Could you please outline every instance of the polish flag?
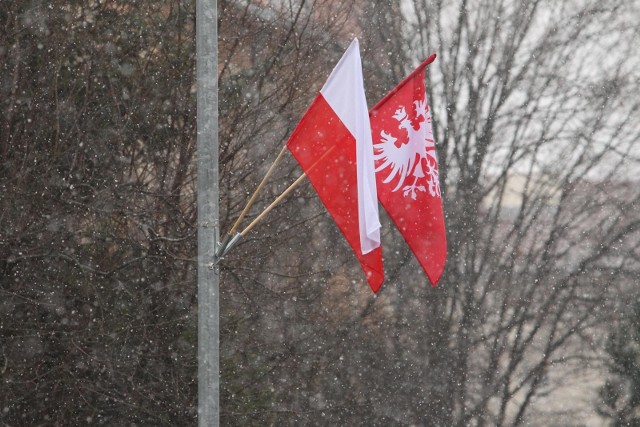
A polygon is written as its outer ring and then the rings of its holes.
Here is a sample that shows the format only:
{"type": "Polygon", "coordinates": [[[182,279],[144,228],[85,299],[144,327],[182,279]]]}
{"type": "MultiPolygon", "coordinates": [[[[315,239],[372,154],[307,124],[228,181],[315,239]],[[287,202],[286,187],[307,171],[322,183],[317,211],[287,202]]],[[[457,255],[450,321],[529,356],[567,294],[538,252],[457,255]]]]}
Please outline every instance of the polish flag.
{"type": "Polygon", "coordinates": [[[287,146],[306,174],[321,200],[352,248],[364,271],[371,289],[376,293],[380,288],[384,279],[380,239],[380,230],[371,129],[365,96],[358,39],[354,39],[288,140],[287,146]]]}
{"type": "Polygon", "coordinates": [[[427,99],[424,81],[425,67],[436,58],[433,54],[370,110],[370,114],[375,156],[378,197],[383,206],[399,230],[425,272],[434,287],[443,273],[447,254],[446,237],[435,143],[431,121],[431,114],[427,99]]]}

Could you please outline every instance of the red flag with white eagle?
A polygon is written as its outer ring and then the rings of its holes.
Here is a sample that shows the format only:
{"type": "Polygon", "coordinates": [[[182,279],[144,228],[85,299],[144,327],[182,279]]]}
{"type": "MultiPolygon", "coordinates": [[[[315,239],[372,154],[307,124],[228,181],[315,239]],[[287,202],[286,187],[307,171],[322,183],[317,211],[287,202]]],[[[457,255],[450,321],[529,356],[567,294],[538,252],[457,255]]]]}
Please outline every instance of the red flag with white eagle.
{"type": "Polygon", "coordinates": [[[287,146],[306,174],[321,200],[352,248],[366,275],[368,283],[375,293],[379,290],[384,279],[380,241],[380,230],[371,131],[364,89],[358,40],[354,39],[288,140],[287,146]]]}
{"type": "Polygon", "coordinates": [[[436,58],[433,54],[370,110],[376,172],[378,198],[401,233],[434,287],[442,275],[446,259],[446,238],[436,152],[429,108],[424,81],[424,68],[436,58]]]}

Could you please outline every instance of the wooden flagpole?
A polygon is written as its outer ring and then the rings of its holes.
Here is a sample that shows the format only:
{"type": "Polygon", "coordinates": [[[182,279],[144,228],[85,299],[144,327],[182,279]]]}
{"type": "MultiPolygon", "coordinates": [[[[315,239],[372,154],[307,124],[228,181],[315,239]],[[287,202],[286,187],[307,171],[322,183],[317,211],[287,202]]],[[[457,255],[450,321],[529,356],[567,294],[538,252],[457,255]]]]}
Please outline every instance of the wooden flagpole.
{"type": "Polygon", "coordinates": [[[266,182],[271,175],[275,168],[286,151],[287,147],[285,143],[280,152],[272,164],[264,177],[252,195],[247,204],[236,221],[231,229],[228,233],[228,236],[233,236],[237,229],[257,198],[258,195],[264,186],[266,182]]]}
{"type": "Polygon", "coordinates": [[[289,194],[308,176],[304,173],[299,177],[265,209],[241,232],[239,234],[243,237],[253,229],[258,222],[265,216],[281,201],[289,194]]]}
{"type": "MultiPolygon", "coordinates": [[[[288,195],[307,177],[307,173],[303,173],[268,206],[241,232],[234,235],[229,234],[223,243],[218,249],[216,256],[216,263],[234,247],[240,239],[250,232],[257,224],[261,220],[277,205],[288,195]]],[[[338,146],[336,144],[328,149],[325,153],[308,168],[308,172],[312,170],[338,146]]],[[[281,155],[284,151],[284,147],[281,153],[281,155]]]]}
{"type": "MultiPolygon", "coordinates": [[[[304,173],[299,177],[285,190],[246,227],[239,235],[243,237],[250,231],[254,228],[257,223],[265,216],[281,201],[289,194],[307,177],[307,173],[302,172],[304,173]]],[[[337,144],[331,147],[317,160],[308,168],[308,171],[311,171],[334,150],[337,146],[337,144]]]]}

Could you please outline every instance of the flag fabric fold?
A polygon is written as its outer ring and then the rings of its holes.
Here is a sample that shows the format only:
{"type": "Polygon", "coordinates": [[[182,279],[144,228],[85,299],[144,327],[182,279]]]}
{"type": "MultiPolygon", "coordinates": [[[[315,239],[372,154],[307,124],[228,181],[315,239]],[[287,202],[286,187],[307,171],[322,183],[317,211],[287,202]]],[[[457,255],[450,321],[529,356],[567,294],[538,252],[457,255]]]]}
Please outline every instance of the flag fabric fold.
{"type": "Polygon", "coordinates": [[[370,110],[370,118],[373,141],[378,198],[419,262],[434,287],[443,273],[447,254],[446,237],[436,151],[431,121],[431,114],[427,100],[424,79],[426,66],[436,58],[433,54],[370,110]]]}
{"type": "Polygon", "coordinates": [[[371,129],[365,96],[358,39],[354,39],[288,140],[287,146],[306,174],[319,197],[352,248],[364,271],[368,282],[374,293],[379,290],[384,280],[375,172],[371,129]]]}

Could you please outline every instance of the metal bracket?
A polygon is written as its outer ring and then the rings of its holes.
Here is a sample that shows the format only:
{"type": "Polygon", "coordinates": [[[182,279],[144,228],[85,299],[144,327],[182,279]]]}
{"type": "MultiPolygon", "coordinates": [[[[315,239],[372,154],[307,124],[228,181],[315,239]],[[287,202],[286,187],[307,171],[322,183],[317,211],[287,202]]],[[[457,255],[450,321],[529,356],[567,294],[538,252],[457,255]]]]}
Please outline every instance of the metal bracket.
{"type": "Polygon", "coordinates": [[[242,235],[240,233],[236,233],[234,236],[226,235],[223,241],[219,244],[215,254],[213,263],[210,264],[209,268],[213,269],[224,257],[237,243],[241,239],[242,235]]]}

